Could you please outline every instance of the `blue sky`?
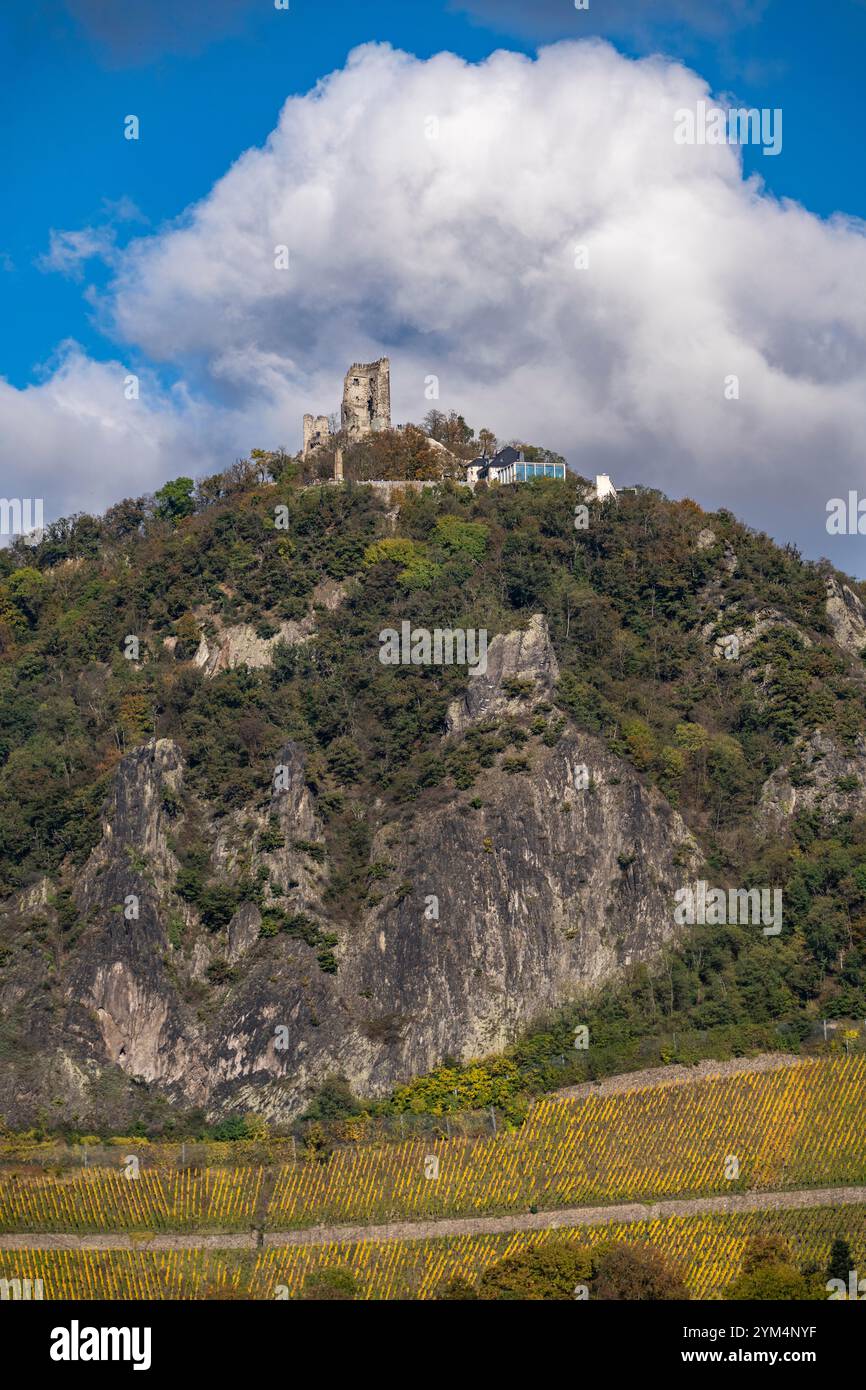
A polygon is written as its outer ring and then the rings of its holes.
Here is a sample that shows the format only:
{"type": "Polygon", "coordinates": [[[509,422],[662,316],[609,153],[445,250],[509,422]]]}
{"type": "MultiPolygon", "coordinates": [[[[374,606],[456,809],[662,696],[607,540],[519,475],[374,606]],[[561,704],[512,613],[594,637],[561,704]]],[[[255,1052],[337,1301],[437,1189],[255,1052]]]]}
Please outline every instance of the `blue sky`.
{"type": "MultiPolygon", "coordinates": [[[[0,97],[4,142],[4,210],[0,224],[0,376],[18,393],[51,377],[70,338],[92,364],[118,359],[170,389],[179,383],[197,400],[236,406],[234,387],[221,397],[225,375],[200,369],[201,348],[176,354],[114,313],[112,282],[123,274],[122,249],[128,241],[160,237],[195,201],[206,198],[245,150],[266,144],[287,97],[308,92],[320,77],[344,68],[352,49],[379,40],[424,59],[446,50],[478,64],[499,48],[533,55],[540,43],[602,34],[630,59],[658,51],[690,67],[724,103],[783,108],[785,145],[776,159],[746,148],[743,171],[759,173],[768,195],[796,201],[823,220],[841,212],[852,218],[866,218],[862,150],[866,0],[731,0],[724,6],[704,0],[591,0],[589,12],[576,11],[569,0],[425,0],[421,4],[397,0],[292,0],[286,12],[263,0],[190,0],[182,7],[159,0],[145,6],[90,0],[36,3],[0,19],[0,50],[5,78],[0,97]],[[102,245],[102,257],[46,261],[53,232],[84,230],[102,245]],[[123,118],[133,112],[141,118],[141,140],[123,140],[123,118]]],[[[847,364],[861,356],[850,323],[839,328],[839,351],[847,364]]],[[[809,524],[797,536],[813,554],[823,538],[809,524]]],[[[83,488],[82,507],[104,499],[99,489],[83,488]]],[[[700,499],[717,505],[723,500],[709,484],[700,499]]],[[[754,520],[773,531],[772,516],[757,510],[754,520]]],[[[165,474],[176,472],[176,458],[166,457],[165,474]]],[[[848,546],[848,569],[862,568],[848,546]]],[[[736,508],[744,489],[737,483],[731,503],[736,508]]],[[[816,343],[828,330],[815,326],[816,343]]],[[[356,356],[347,340],[344,356],[356,356]]]]}
{"type": "MultiPolygon", "coordinates": [[[[374,38],[425,57],[446,48],[476,62],[501,46],[532,52],[539,40],[582,34],[589,27],[566,0],[550,6],[554,23],[533,23],[531,0],[520,5],[525,22],[502,21],[503,4],[480,5],[475,16],[438,0],[410,3],[405,0],[291,0],[289,11],[276,13],[263,3],[214,9],[216,37],[208,39],[210,5],[190,6],[199,15],[175,36],[169,21],[154,20],[140,41],[122,39],[131,7],[118,3],[114,42],[95,24],[79,23],[61,7],[31,8],[22,16],[7,15],[0,30],[0,54],[5,77],[0,102],[7,160],[0,249],[15,267],[1,278],[4,330],[0,339],[0,374],[23,386],[51,356],[59,341],[72,335],[95,352],[106,349],[79,283],[38,270],[52,228],[75,228],[106,220],[105,203],[130,199],[146,220],[122,223],[120,240],[181,214],[189,203],[203,196],[245,148],[265,141],[288,94],[307,91],[321,76],[343,66],[351,49],[374,38]],[[139,113],[144,131],[138,143],[120,139],[123,117],[129,112],[139,113]]],[[[620,49],[635,56],[659,48],[700,71],[718,94],[730,92],[743,104],[784,108],[783,153],[771,162],[749,148],[744,157],[778,195],[796,199],[823,216],[839,210],[866,218],[862,139],[866,115],[866,5],[855,0],[774,0],[759,21],[738,25],[720,38],[683,24],[651,24],[646,38],[617,36],[620,49]]],[[[603,0],[593,0],[601,31],[605,33],[603,0]]],[[[88,281],[101,282],[99,266],[89,266],[88,281]]],[[[155,4],[163,16],[174,7],[155,4]]]]}

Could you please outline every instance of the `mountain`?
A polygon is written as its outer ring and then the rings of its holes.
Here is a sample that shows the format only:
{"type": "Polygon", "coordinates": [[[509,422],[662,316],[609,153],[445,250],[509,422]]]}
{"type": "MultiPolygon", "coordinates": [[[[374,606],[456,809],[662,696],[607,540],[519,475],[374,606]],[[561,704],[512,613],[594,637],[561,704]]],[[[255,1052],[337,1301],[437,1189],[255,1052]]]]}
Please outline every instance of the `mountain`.
{"type": "Polygon", "coordinates": [[[517,1092],[671,1056],[721,1055],[805,1039],[820,1018],[866,1017],[866,681],[866,613],[861,585],[719,514],[639,488],[580,513],[587,485],[580,477],[470,490],[451,479],[399,480],[400,438],[388,440],[389,488],[310,483],[297,459],[261,454],[195,486],[179,478],[151,498],[125,499],[101,518],[75,516],[0,554],[0,894],[0,1115],[7,1125],[161,1131],[185,1115],[257,1114],[285,1124],[340,1076],[359,1097],[427,1105],[431,1086],[484,1058],[489,1079],[507,1062],[517,1092]],[[673,904],[698,879],[723,888],[782,890],[783,930],[773,939],[755,922],[679,924],[673,904]],[[480,666],[383,660],[388,639],[408,625],[422,659],[437,630],[487,636],[480,666]],[[590,1049],[574,1049],[578,1027],[589,1027],[590,1049]]]}

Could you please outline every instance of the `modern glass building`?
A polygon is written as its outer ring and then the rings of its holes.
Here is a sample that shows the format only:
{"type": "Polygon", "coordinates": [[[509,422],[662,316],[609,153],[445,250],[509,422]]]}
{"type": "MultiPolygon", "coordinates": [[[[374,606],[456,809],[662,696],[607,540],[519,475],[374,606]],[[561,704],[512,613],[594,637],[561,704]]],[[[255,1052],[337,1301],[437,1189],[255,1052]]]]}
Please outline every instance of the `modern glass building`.
{"type": "Polygon", "coordinates": [[[564,463],[534,462],[521,462],[514,463],[515,475],[515,480],[519,482],[527,481],[533,478],[542,477],[564,479],[566,475],[566,467],[564,463]]]}
{"type": "Polygon", "coordinates": [[[565,463],[526,461],[523,451],[507,445],[493,457],[479,456],[467,465],[467,481],[472,486],[481,481],[502,484],[522,483],[537,478],[551,478],[563,480],[567,477],[567,467],[565,463]]]}

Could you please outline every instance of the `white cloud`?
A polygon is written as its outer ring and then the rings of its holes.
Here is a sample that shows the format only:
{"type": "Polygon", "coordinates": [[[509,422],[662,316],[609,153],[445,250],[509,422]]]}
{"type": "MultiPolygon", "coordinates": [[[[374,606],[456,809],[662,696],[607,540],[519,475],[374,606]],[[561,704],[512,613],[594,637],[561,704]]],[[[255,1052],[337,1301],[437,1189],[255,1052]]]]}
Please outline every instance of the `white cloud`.
{"type": "Polygon", "coordinates": [[[74,230],[59,230],[52,227],[49,232],[49,249],[38,258],[36,263],[41,270],[48,272],[59,272],[79,281],[83,277],[83,266],[90,260],[99,259],[110,265],[118,262],[117,228],[125,222],[147,223],[146,219],[131,198],[123,194],[118,200],[102,199],[103,220],[97,224],[74,230]]]}
{"type": "Polygon", "coordinates": [[[115,258],[115,234],[110,226],[68,230],[49,229],[49,249],[38,258],[37,264],[40,269],[47,272],[59,272],[77,280],[82,278],[84,265],[90,260],[97,258],[109,263],[115,258]]]}
{"type": "Polygon", "coordinates": [[[165,392],[147,373],[140,378],[139,400],[126,399],[124,384],[132,370],[119,362],[94,363],[73,341],[62,345],[52,372],[43,381],[20,390],[0,378],[0,437],[3,441],[0,493],[8,497],[43,498],[46,520],[81,510],[100,511],[123,496],[144,494],[166,479],[168,459],[175,465],[186,459],[200,471],[209,465],[216,421],[209,411],[191,403],[183,391],[165,392]]]}
{"type": "MultiPolygon", "coordinates": [[[[824,502],[860,482],[866,417],[866,246],[861,225],[842,218],[827,223],[743,180],[737,151],[726,146],[682,147],[673,141],[674,111],[709,95],[699,76],[661,58],[632,62],[601,42],[555,44],[534,59],[500,51],[478,66],[445,53],[423,62],[384,46],[364,46],[312,93],[288,101],[265,148],[247,151],[180,224],[128,244],[102,311],[136,351],[184,370],[192,394],[220,406],[166,403],[161,476],[180,472],[180,455],[222,441],[207,467],[221,466],[237,445],[299,444],[301,412],[336,408],[343,370],[353,359],[389,353],[396,419],[419,419],[425,412],[424,377],[440,376],[443,408],[460,407],[473,424],[558,448],[583,474],[611,470],[619,481],[642,481],[737,511],[783,540],[792,537],[854,569],[824,532],[824,502]],[[740,401],[724,400],[724,380],[739,376],[740,401]],[[275,246],[290,246],[290,269],[274,268],[275,246]],[[589,247],[589,269],[573,268],[578,244],[589,247]],[[426,138],[430,116],[438,119],[438,139],[426,138]]],[[[163,404],[154,404],[148,440],[156,441],[163,404]]]]}

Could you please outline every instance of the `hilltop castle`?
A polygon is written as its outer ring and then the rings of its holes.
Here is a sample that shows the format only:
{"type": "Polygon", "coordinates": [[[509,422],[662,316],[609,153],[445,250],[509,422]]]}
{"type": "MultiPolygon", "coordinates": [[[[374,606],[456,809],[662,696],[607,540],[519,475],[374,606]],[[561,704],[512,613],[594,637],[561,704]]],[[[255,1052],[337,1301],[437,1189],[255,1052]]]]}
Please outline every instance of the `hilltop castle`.
{"type": "MultiPolygon", "coordinates": [[[[348,369],[344,381],[341,409],[340,428],[348,443],[353,444],[370,434],[391,428],[390,385],[390,362],[388,358],[382,358],[372,363],[355,363],[348,369]]],[[[303,457],[307,457],[318,448],[329,442],[333,435],[328,417],[305,414],[303,424],[303,457]]]]}
{"type": "MultiPolygon", "coordinates": [[[[354,363],[344,377],[339,429],[334,416],[305,414],[303,418],[303,459],[308,459],[324,446],[334,445],[333,483],[344,482],[343,459],[344,447],[354,445],[375,433],[392,430],[390,391],[390,358],[384,357],[372,363],[354,363]]],[[[463,481],[473,489],[480,483],[502,485],[528,482],[537,478],[564,480],[569,475],[565,461],[536,450],[527,458],[522,446],[506,445],[491,457],[483,454],[467,462],[435,439],[427,438],[428,448],[444,455],[445,476],[463,481]]],[[[600,475],[587,497],[595,500],[616,499],[617,492],[607,475],[600,475]]],[[[365,485],[390,489],[399,486],[419,489],[434,486],[436,479],[406,481],[364,480],[365,485]]],[[[397,432],[408,428],[399,424],[397,432]]]]}

